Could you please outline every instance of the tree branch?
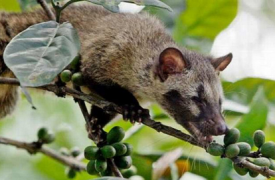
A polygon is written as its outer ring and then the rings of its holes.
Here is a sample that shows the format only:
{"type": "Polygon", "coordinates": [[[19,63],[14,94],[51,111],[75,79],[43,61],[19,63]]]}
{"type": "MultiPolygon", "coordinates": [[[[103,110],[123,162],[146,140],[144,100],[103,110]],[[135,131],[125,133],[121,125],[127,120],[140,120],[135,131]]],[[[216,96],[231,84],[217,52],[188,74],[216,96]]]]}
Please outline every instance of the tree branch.
{"type": "Polygon", "coordinates": [[[250,162],[246,159],[238,157],[230,159],[232,160],[234,164],[239,165],[242,167],[244,167],[251,170],[255,172],[257,172],[268,178],[272,177],[271,176],[275,177],[275,171],[271,170],[267,167],[261,167],[254,164],[250,162]]]}
{"type": "MultiPolygon", "coordinates": [[[[85,94],[76,90],[66,87],[57,87],[59,86],[52,84],[50,84],[42,87],[38,87],[36,88],[41,89],[53,92],[56,94],[60,93],[60,91],[64,92],[65,94],[73,96],[74,98],[82,100],[92,104],[101,108],[107,111],[111,111],[116,112],[121,114],[122,112],[122,108],[112,103],[103,100],[99,98],[88,95],[85,94]]],[[[164,125],[149,118],[145,119],[142,123],[147,126],[152,128],[159,132],[172,136],[184,141],[188,142],[193,145],[201,147],[205,149],[205,147],[193,137],[171,127],[164,125]]],[[[238,157],[231,159],[234,164],[240,164],[245,168],[247,168],[253,171],[255,171],[267,177],[274,176],[275,178],[275,171],[270,170],[266,167],[261,167],[239,157],[238,157]]],[[[20,85],[18,80],[17,80],[13,78],[0,78],[0,84],[20,85]]]]}
{"type": "Polygon", "coordinates": [[[47,4],[45,0],[37,0],[37,3],[39,3],[46,13],[49,19],[54,20],[55,20],[55,15],[54,14],[47,4]]]}
{"type": "Polygon", "coordinates": [[[0,144],[2,144],[14,146],[21,149],[25,149],[27,151],[31,154],[35,154],[35,153],[39,152],[65,165],[70,167],[71,168],[78,170],[86,171],[86,165],[82,163],[71,157],[65,156],[62,155],[51,149],[44,146],[43,146],[40,148],[39,148],[33,143],[22,142],[7,138],[1,137],[0,138],[0,144]]]}
{"type": "MultiPolygon", "coordinates": [[[[85,101],[101,108],[107,111],[111,111],[116,112],[121,114],[122,112],[122,108],[118,106],[113,103],[108,102],[101,99],[100,98],[85,94],[76,90],[66,87],[58,87],[58,86],[54,84],[50,84],[45,86],[35,88],[45,90],[55,93],[56,94],[60,94],[58,93],[63,92],[66,94],[78,99],[85,101]]],[[[175,137],[182,140],[190,143],[193,145],[198,146],[204,148],[204,146],[194,138],[193,137],[182,132],[174,128],[164,125],[149,118],[145,119],[142,123],[147,126],[152,128],[159,132],[175,137]]],[[[6,84],[15,85],[19,86],[20,84],[18,80],[13,78],[4,78],[0,77],[0,84],[6,84]]]]}

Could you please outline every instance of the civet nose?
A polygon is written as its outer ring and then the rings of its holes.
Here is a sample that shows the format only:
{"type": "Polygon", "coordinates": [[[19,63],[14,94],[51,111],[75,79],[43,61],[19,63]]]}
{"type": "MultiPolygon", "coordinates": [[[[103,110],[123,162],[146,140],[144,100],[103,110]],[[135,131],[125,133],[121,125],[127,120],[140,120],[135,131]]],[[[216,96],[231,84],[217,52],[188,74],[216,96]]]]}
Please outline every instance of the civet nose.
{"type": "Polygon", "coordinates": [[[216,125],[216,133],[217,135],[221,135],[225,134],[228,130],[228,128],[225,123],[220,123],[222,124],[216,125]]]}

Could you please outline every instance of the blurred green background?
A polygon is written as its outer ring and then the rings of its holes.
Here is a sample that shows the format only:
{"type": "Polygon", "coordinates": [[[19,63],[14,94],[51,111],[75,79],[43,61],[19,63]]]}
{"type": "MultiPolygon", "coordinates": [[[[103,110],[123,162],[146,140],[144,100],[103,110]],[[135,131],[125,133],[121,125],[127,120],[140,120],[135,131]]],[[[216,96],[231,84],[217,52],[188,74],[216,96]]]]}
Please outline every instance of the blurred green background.
{"type": "MultiPolygon", "coordinates": [[[[144,126],[138,124],[134,126],[121,120],[109,124],[106,128],[107,131],[116,125],[122,126],[130,136],[125,140],[134,146],[134,153],[133,157],[134,163],[138,170],[138,174],[146,180],[152,179],[152,174],[157,171],[157,165],[152,165],[165,153],[181,147],[183,155],[175,162],[170,162],[171,171],[165,173],[161,180],[194,180],[198,179],[219,180],[238,180],[251,179],[247,176],[241,177],[234,172],[230,161],[214,157],[208,154],[203,150],[171,137],[156,132],[144,126]],[[184,173],[177,173],[183,171],[184,173]]],[[[33,110],[23,95],[14,114],[0,121],[0,136],[7,137],[29,142],[35,141],[37,131],[41,126],[49,127],[56,135],[56,141],[49,147],[58,150],[62,147],[70,148],[78,147],[82,150],[93,143],[87,137],[83,118],[78,106],[74,102],[72,98],[57,98],[53,94],[30,91],[37,110],[33,110]]],[[[203,53],[209,53],[217,36],[233,22],[238,13],[238,8],[241,3],[236,0],[163,0],[174,9],[172,13],[153,8],[144,8],[150,13],[155,15],[165,23],[167,30],[174,38],[177,43],[203,53]]],[[[225,94],[224,115],[229,126],[239,128],[242,133],[241,140],[249,143],[253,143],[251,138],[254,131],[262,128],[267,136],[267,140],[275,140],[275,110],[274,106],[275,100],[275,81],[257,77],[251,78],[247,77],[233,82],[222,81],[225,94]]],[[[26,151],[7,146],[0,145],[0,180],[56,180],[67,179],[64,172],[66,168],[59,163],[40,154],[30,156],[26,151]]],[[[0,10],[15,12],[30,10],[37,5],[35,0],[23,0],[19,1],[13,0],[0,0],[0,10]]],[[[161,109],[154,104],[151,108],[153,117],[163,123],[182,130],[173,120],[165,118],[161,109]]],[[[78,174],[76,180],[86,180],[95,178],[84,172],[78,174]]],[[[216,137],[216,141],[221,142],[223,137],[216,137]]],[[[260,176],[255,179],[266,179],[260,176]]],[[[253,57],[253,52],[248,53],[253,57]]]]}

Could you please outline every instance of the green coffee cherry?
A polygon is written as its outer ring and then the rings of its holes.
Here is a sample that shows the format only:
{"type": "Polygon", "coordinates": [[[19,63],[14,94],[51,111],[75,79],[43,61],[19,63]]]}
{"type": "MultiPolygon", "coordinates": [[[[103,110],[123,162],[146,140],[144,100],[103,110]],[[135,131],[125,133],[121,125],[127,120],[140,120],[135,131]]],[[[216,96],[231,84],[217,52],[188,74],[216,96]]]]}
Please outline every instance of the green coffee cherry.
{"type": "Polygon", "coordinates": [[[260,158],[253,159],[255,160],[253,162],[255,165],[268,167],[270,166],[270,160],[266,158],[262,157],[260,158]]]}
{"type": "Polygon", "coordinates": [[[122,174],[124,178],[129,178],[137,174],[137,170],[135,166],[131,166],[130,168],[122,171],[122,174]]]}
{"type": "Polygon", "coordinates": [[[265,135],[263,131],[259,130],[257,130],[256,132],[255,130],[253,137],[255,146],[259,148],[264,144],[265,140],[265,135]]]}
{"type": "Polygon", "coordinates": [[[116,143],[111,145],[115,148],[116,152],[116,156],[120,156],[124,155],[127,151],[127,147],[122,143],[116,143]]]}
{"type": "Polygon", "coordinates": [[[81,56],[79,55],[77,55],[73,60],[70,65],[71,68],[73,69],[77,69],[80,63],[81,56]]]}
{"type": "Polygon", "coordinates": [[[269,157],[267,158],[275,159],[275,143],[270,141],[271,142],[267,142],[263,144],[261,148],[261,152],[264,157],[269,157]]]}
{"type": "Polygon", "coordinates": [[[74,73],[72,76],[72,82],[76,85],[78,86],[82,86],[84,84],[82,74],[78,72],[79,73],[74,73]]]}
{"type": "Polygon", "coordinates": [[[42,138],[43,143],[49,144],[52,143],[55,139],[55,135],[51,133],[47,133],[49,134],[43,139],[42,138]]]}
{"type": "Polygon", "coordinates": [[[107,168],[107,161],[105,159],[101,158],[100,158],[96,160],[95,163],[95,168],[97,172],[104,172],[107,168]]]}
{"type": "Polygon", "coordinates": [[[119,142],[124,138],[125,134],[124,130],[121,127],[117,126],[113,128],[112,128],[107,135],[107,142],[108,144],[112,144],[118,142],[119,142]]]}
{"type": "Polygon", "coordinates": [[[66,170],[66,174],[69,179],[74,179],[76,176],[76,171],[74,169],[68,168],[66,170]]]}
{"type": "Polygon", "coordinates": [[[235,164],[233,164],[234,169],[239,175],[243,176],[247,174],[249,170],[245,168],[242,168],[238,166],[235,164]]]}
{"type": "Polygon", "coordinates": [[[275,172],[275,163],[272,159],[268,159],[270,160],[270,164],[269,169],[274,170],[275,172]]]}
{"type": "Polygon", "coordinates": [[[58,151],[63,155],[66,156],[70,156],[69,150],[66,148],[62,148],[58,151]]]}
{"type": "Polygon", "coordinates": [[[116,157],[115,160],[115,164],[116,164],[118,168],[125,169],[127,169],[131,167],[132,163],[132,158],[129,156],[119,156],[121,157],[116,157]]]}
{"type": "Polygon", "coordinates": [[[220,156],[224,154],[225,148],[221,145],[217,143],[212,143],[208,146],[207,151],[208,153],[214,156],[220,156]]]}
{"type": "Polygon", "coordinates": [[[71,81],[72,76],[72,72],[69,70],[65,70],[60,74],[60,78],[62,82],[66,83],[70,81],[71,81]]]}
{"type": "Polygon", "coordinates": [[[113,174],[113,173],[110,167],[108,166],[106,170],[105,171],[100,173],[101,176],[112,176],[113,174]]]}
{"type": "Polygon", "coordinates": [[[250,177],[254,178],[258,176],[260,174],[257,172],[249,170],[249,173],[250,177]]]}
{"type": "Polygon", "coordinates": [[[225,150],[226,157],[231,158],[238,156],[238,155],[240,151],[240,150],[237,144],[232,144],[228,146],[227,146],[225,150]]]}
{"type": "Polygon", "coordinates": [[[100,149],[101,153],[104,158],[111,158],[115,156],[116,154],[116,150],[113,146],[109,145],[107,145],[105,146],[100,149]]]}
{"type": "Polygon", "coordinates": [[[87,173],[91,175],[96,175],[98,173],[96,169],[95,168],[95,160],[92,160],[88,162],[86,169],[87,169],[87,173]]]}
{"type": "Polygon", "coordinates": [[[99,148],[95,146],[89,146],[85,148],[84,153],[85,158],[89,160],[94,160],[98,158],[99,156],[99,148]]]}
{"type": "Polygon", "coordinates": [[[250,155],[251,147],[248,143],[244,142],[240,142],[235,144],[239,145],[238,146],[240,150],[240,151],[238,155],[239,156],[247,156],[249,153],[250,155]]]}
{"type": "Polygon", "coordinates": [[[224,138],[224,144],[227,146],[231,144],[232,144],[236,143],[239,139],[240,135],[240,131],[238,129],[234,128],[232,129],[230,129],[226,134],[224,138]]]}
{"type": "Polygon", "coordinates": [[[77,147],[75,147],[71,149],[70,154],[74,157],[78,157],[76,156],[80,155],[81,152],[79,148],[77,147]]]}
{"type": "Polygon", "coordinates": [[[53,142],[55,139],[55,138],[54,134],[50,133],[47,128],[40,128],[37,134],[39,140],[43,142],[44,143],[48,144],[53,142]]]}
{"type": "Polygon", "coordinates": [[[48,129],[44,127],[43,127],[39,129],[37,135],[39,140],[41,140],[45,139],[48,134],[48,129]]]}
{"type": "Polygon", "coordinates": [[[133,146],[132,145],[128,143],[124,143],[125,147],[126,145],[127,151],[124,155],[125,156],[130,156],[131,155],[133,150],[133,146]]]}

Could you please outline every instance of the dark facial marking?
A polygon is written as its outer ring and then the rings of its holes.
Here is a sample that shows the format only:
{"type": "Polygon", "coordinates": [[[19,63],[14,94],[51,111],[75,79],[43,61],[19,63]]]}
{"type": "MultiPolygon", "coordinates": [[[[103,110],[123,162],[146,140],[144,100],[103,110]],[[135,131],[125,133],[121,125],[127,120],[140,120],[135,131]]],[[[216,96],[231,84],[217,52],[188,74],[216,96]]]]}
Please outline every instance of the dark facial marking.
{"type": "Polygon", "coordinates": [[[179,124],[183,125],[187,120],[190,121],[193,119],[194,119],[192,115],[186,106],[188,105],[184,103],[189,101],[182,96],[181,96],[180,92],[176,90],[171,90],[163,95],[165,100],[164,102],[163,102],[166,107],[171,110],[172,114],[174,114],[175,118],[179,124]]]}
{"type": "Polygon", "coordinates": [[[198,95],[201,99],[203,97],[204,89],[203,85],[202,84],[200,85],[199,86],[197,90],[198,95]]]}
{"type": "Polygon", "coordinates": [[[169,107],[173,108],[173,110],[175,113],[176,111],[178,115],[179,114],[183,115],[183,113],[185,110],[185,108],[183,106],[184,99],[181,95],[177,90],[172,90],[168,92],[164,94],[164,95],[166,106],[168,105],[169,107]]]}
{"type": "Polygon", "coordinates": [[[197,92],[198,96],[196,96],[192,97],[192,100],[200,107],[206,104],[204,97],[204,88],[202,84],[197,88],[197,92]]]}
{"type": "Polygon", "coordinates": [[[164,97],[168,100],[173,103],[177,103],[183,99],[180,93],[176,90],[172,90],[164,94],[164,97]]]}

